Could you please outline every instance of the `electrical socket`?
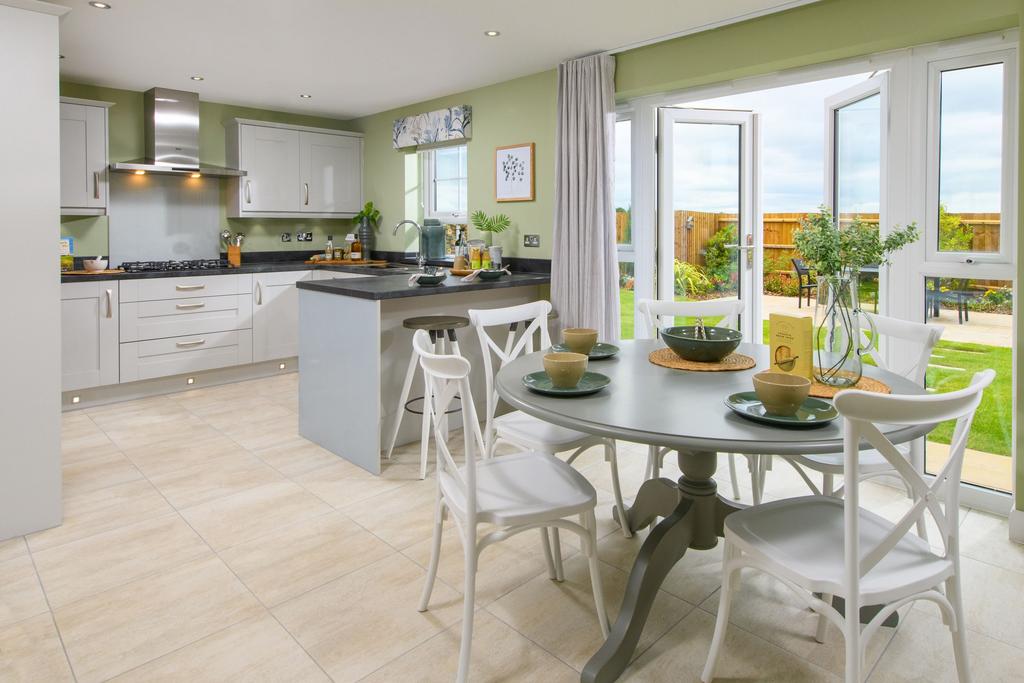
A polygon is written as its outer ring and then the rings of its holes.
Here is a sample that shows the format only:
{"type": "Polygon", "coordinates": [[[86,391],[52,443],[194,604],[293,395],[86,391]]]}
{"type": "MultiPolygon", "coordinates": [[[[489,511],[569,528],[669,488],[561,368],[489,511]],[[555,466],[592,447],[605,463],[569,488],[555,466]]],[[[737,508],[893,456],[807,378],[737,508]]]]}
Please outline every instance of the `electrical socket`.
{"type": "Polygon", "coordinates": [[[290,242],[292,241],[292,237],[291,233],[287,232],[283,233],[281,233],[280,240],[281,238],[281,242],[290,242]]]}
{"type": "Polygon", "coordinates": [[[297,241],[312,241],[312,232],[297,232],[296,237],[297,241]]]}
{"type": "Polygon", "coordinates": [[[524,234],[523,245],[525,247],[540,247],[540,234],[524,234]]]}

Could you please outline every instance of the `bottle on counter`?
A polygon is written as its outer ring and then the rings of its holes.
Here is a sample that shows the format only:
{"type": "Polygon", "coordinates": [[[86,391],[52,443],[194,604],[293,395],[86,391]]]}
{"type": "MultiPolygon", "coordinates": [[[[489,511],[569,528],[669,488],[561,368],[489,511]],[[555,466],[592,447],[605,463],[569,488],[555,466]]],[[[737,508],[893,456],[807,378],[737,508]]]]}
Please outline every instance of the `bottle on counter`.
{"type": "Polygon", "coordinates": [[[363,260],[362,245],[357,236],[355,240],[352,242],[350,252],[350,259],[356,261],[363,260]]]}
{"type": "Polygon", "coordinates": [[[325,256],[327,260],[332,260],[334,256],[333,236],[328,234],[326,245],[324,251],[325,256]]]}

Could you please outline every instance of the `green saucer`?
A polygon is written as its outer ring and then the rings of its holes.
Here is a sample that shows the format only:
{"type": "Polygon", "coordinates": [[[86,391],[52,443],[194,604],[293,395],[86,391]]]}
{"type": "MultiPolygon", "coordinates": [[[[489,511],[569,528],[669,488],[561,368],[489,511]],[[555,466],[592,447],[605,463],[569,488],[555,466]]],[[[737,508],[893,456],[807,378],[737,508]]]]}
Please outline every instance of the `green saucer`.
{"type": "Polygon", "coordinates": [[[610,383],[610,378],[602,374],[589,371],[585,372],[578,384],[574,387],[568,388],[559,388],[554,386],[548,374],[543,370],[525,375],[522,380],[524,385],[530,390],[544,395],[565,397],[582,396],[596,393],[610,383]]]}
{"type": "Polygon", "coordinates": [[[725,401],[726,406],[742,417],[760,423],[787,428],[811,428],[826,425],[839,417],[839,413],[829,401],[808,397],[794,416],[780,416],[766,413],[764,406],[753,391],[732,394],[725,401]]]}
{"type": "MultiPolygon", "coordinates": [[[[619,352],[620,348],[612,344],[597,342],[588,355],[589,360],[601,360],[611,358],[619,352]]],[[[552,351],[561,352],[570,352],[570,349],[564,344],[559,343],[552,346],[552,351]]]]}

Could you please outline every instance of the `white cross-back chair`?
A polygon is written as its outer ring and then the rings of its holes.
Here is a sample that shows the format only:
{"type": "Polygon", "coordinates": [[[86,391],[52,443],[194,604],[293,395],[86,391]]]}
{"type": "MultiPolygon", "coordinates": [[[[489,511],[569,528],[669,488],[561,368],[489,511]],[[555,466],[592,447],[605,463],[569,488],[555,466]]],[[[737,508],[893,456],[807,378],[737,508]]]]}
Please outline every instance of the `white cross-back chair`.
{"type": "Polygon", "coordinates": [[[558,528],[577,534],[588,561],[597,615],[603,636],[607,637],[609,628],[603,600],[597,555],[596,492],[592,485],[568,464],[548,454],[527,451],[495,458],[486,453],[471,394],[469,379],[470,362],[461,356],[437,354],[427,332],[420,330],[414,334],[414,348],[430,388],[426,408],[431,414],[437,452],[437,497],[430,563],[418,610],[427,610],[438,567],[444,521],[450,513],[462,541],[465,565],[464,607],[457,681],[465,681],[468,674],[475,605],[475,580],[479,556],[488,546],[530,529],[558,528]],[[453,457],[439,419],[456,399],[460,402],[463,420],[464,464],[458,465],[453,457]],[[486,526],[481,536],[477,529],[482,525],[486,526]]]}
{"type": "MultiPolygon", "coordinates": [[[[744,307],[743,302],[736,299],[728,299],[697,301],[676,301],[641,299],[638,305],[641,321],[647,330],[659,330],[665,327],[674,326],[676,317],[700,317],[708,320],[718,317],[722,318],[715,326],[739,329],[739,317],[744,307]]],[[[762,460],[758,455],[744,454],[750,475],[754,504],[761,502],[761,493],[765,476],[764,465],[771,460],[762,460]]],[[[666,455],[671,449],[649,446],[646,474],[647,478],[657,478],[666,455]]],[[[734,498],[739,500],[740,496],[736,464],[736,454],[728,453],[728,461],[731,484],[734,498]]]]}
{"type": "MultiPolygon", "coordinates": [[[[618,510],[624,510],[618,471],[615,440],[592,435],[553,424],[519,411],[512,411],[496,417],[499,399],[494,385],[495,373],[511,361],[523,354],[551,347],[551,341],[547,323],[551,307],[550,302],[542,300],[516,306],[494,309],[473,309],[468,311],[471,324],[478,332],[483,357],[487,396],[485,438],[487,453],[491,455],[498,444],[504,442],[522,448],[549,454],[570,453],[566,461],[571,465],[581,453],[592,447],[601,446],[610,468],[614,501],[618,510]],[[487,328],[497,328],[506,332],[504,340],[492,335],[487,328]],[[534,347],[539,334],[539,349],[534,347]]],[[[563,575],[557,529],[552,535],[552,551],[557,579],[562,581],[563,575]]],[[[628,525],[623,523],[621,527],[626,538],[631,535],[628,525]]]]}
{"type": "Polygon", "coordinates": [[[971,423],[984,391],[996,374],[991,369],[976,373],[968,387],[955,392],[917,396],[877,394],[853,390],[838,393],[834,404],[843,417],[844,465],[847,478],[845,497],[811,496],[787,499],[754,506],[727,516],[724,525],[723,577],[716,626],[702,681],[708,683],[713,679],[741,569],[749,567],[768,573],[783,582],[820,615],[817,640],[824,640],[823,622],[833,622],[845,635],[845,683],[861,683],[865,676],[864,655],[870,639],[885,620],[901,606],[923,598],[937,603],[951,632],[957,672],[961,683],[969,681],[959,564],[959,495],[962,464],[971,423]],[[913,491],[915,502],[897,523],[892,522],[859,507],[859,470],[862,442],[876,449],[913,491]],[[931,425],[956,419],[947,462],[930,484],[875,424],[906,425],[931,425]],[[931,515],[941,535],[942,551],[933,550],[928,541],[910,532],[927,515],[931,515]],[[860,622],[861,606],[883,605],[862,629],[860,622]],[[832,606],[834,594],[845,600],[843,614],[832,606]]]}
{"type": "MultiPolygon", "coordinates": [[[[917,385],[924,386],[928,364],[933,350],[944,332],[944,326],[911,322],[861,311],[860,328],[865,354],[870,356],[879,368],[901,375],[917,385]],[[899,343],[907,346],[904,363],[889,365],[879,348],[879,340],[884,337],[887,344],[899,343]],[[875,332],[874,338],[868,339],[865,333],[870,330],[875,332]]],[[[835,486],[835,476],[844,474],[843,453],[798,456],[785,458],[815,494],[841,496],[843,488],[835,486]],[[820,490],[804,470],[810,470],[822,474],[822,485],[820,490]]],[[[859,460],[859,474],[861,480],[895,474],[894,468],[878,451],[862,451],[859,460]]],[[[917,466],[923,463],[924,437],[896,447],[904,457],[917,466]]],[[[912,490],[908,487],[908,495],[912,498],[912,490]]],[[[771,455],[764,455],[764,459],[770,459],[771,455]]],[[[920,532],[924,535],[923,523],[920,532]]]]}

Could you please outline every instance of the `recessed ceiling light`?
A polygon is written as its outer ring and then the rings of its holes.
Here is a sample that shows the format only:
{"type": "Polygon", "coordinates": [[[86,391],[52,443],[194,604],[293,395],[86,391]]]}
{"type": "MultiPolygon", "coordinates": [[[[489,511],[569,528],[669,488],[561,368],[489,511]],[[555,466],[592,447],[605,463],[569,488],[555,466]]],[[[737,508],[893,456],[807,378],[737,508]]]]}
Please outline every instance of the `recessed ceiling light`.
{"type": "Polygon", "coordinates": [[[312,95],[310,94],[300,94],[299,97],[304,99],[308,99],[312,98],[312,95]]]}
{"type": "Polygon", "coordinates": [[[92,1],[87,4],[95,8],[102,9],[111,9],[112,7],[111,5],[105,2],[92,1]]]}
{"type": "Polygon", "coordinates": [[[489,30],[484,32],[485,35],[489,37],[497,37],[501,35],[499,31],[493,30],[489,30]]]}
{"type": "Polygon", "coordinates": [[[198,75],[192,75],[194,76],[190,76],[190,79],[194,81],[203,81],[205,77],[198,75]]]}

